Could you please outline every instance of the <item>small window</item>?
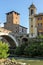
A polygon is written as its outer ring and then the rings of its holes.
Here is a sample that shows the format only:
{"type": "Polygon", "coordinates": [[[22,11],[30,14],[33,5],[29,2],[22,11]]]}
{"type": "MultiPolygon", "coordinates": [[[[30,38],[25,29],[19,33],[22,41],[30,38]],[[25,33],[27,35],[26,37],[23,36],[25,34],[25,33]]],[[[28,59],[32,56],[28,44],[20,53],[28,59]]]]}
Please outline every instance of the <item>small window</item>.
{"type": "Polygon", "coordinates": [[[39,17],[38,20],[42,20],[42,17],[39,17]]]}
{"type": "Polygon", "coordinates": [[[6,14],[9,15],[9,13],[6,14]]]}
{"type": "Polygon", "coordinates": [[[31,21],[33,21],[33,18],[31,18],[31,21]]]}
{"type": "Polygon", "coordinates": [[[42,26],[42,23],[38,23],[38,26],[42,26]]]}
{"type": "Polygon", "coordinates": [[[42,27],[42,23],[40,23],[41,25],[42,27]]]}
{"type": "Polygon", "coordinates": [[[17,34],[17,31],[16,32],[17,34]]]}
{"type": "Polygon", "coordinates": [[[33,27],[33,25],[30,26],[33,27]]]}
{"type": "Polygon", "coordinates": [[[16,28],[17,30],[17,27],[16,28]]]}
{"type": "Polygon", "coordinates": [[[33,9],[31,9],[31,16],[34,12],[33,9]]]}

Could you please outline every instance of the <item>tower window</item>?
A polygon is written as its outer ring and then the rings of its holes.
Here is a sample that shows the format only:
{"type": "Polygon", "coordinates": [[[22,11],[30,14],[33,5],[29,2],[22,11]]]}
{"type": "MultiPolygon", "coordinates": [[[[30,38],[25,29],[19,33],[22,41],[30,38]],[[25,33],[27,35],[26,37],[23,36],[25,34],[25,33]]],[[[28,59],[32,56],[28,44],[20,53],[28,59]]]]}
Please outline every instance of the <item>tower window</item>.
{"type": "Polygon", "coordinates": [[[30,26],[33,27],[33,25],[30,26]]]}
{"type": "Polygon", "coordinates": [[[33,18],[31,18],[31,21],[33,21],[33,18]]]}
{"type": "Polygon", "coordinates": [[[34,12],[33,9],[31,9],[31,16],[34,12]]]}

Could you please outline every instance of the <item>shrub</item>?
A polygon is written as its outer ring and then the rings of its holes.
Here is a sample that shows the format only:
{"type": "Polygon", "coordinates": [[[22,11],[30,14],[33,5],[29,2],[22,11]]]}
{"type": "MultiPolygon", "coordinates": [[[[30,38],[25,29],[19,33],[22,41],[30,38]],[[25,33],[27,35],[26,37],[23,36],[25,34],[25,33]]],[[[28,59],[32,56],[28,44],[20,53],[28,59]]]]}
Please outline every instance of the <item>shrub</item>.
{"type": "Polygon", "coordinates": [[[16,55],[21,55],[20,47],[16,47],[15,51],[14,51],[16,55]]]}
{"type": "Polygon", "coordinates": [[[35,43],[33,44],[32,42],[32,44],[28,46],[24,49],[24,53],[26,56],[33,57],[38,56],[43,57],[43,43],[35,43]]]}
{"type": "Polygon", "coordinates": [[[36,38],[38,39],[35,38],[33,39],[29,39],[29,42],[25,43],[22,43],[20,47],[17,47],[15,51],[16,53],[14,54],[21,56],[21,55],[27,57],[43,57],[43,39],[38,38],[40,39],[36,38]]]}
{"type": "Polygon", "coordinates": [[[9,47],[8,43],[7,43],[0,41],[0,58],[7,58],[9,56],[8,51],[9,51],[9,47]]]}
{"type": "Polygon", "coordinates": [[[24,55],[24,51],[25,47],[29,44],[26,43],[23,43],[23,45],[22,43],[20,47],[16,47],[15,52],[16,55],[24,55]]]}

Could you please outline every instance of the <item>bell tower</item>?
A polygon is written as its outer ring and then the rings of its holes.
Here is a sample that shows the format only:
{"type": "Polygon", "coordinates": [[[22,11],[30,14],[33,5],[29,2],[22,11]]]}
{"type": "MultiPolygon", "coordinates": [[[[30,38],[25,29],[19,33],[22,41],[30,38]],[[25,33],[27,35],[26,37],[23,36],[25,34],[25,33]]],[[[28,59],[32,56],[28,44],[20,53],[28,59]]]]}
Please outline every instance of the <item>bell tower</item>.
{"type": "Polygon", "coordinates": [[[34,4],[32,4],[31,6],[30,4],[29,11],[29,37],[32,38],[36,36],[36,32],[35,23],[35,19],[34,15],[36,14],[36,8],[34,4]]]}

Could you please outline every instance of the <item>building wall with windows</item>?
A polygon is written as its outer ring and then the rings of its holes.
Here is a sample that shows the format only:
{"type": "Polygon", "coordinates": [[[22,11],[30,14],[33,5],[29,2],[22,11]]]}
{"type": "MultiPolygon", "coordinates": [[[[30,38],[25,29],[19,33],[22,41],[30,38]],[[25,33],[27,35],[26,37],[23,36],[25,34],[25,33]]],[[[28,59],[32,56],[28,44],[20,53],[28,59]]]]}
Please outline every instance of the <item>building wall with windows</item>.
{"type": "Polygon", "coordinates": [[[30,4],[29,11],[29,37],[33,38],[34,37],[38,36],[39,35],[43,35],[43,13],[36,14],[36,8],[34,4],[32,4],[31,6],[30,4]]]}
{"type": "Polygon", "coordinates": [[[39,36],[40,35],[43,34],[43,14],[37,14],[39,15],[35,15],[36,21],[37,32],[39,36]]]}
{"type": "Polygon", "coordinates": [[[27,28],[23,27],[24,26],[19,25],[19,34],[27,34],[27,28]]]}
{"type": "Polygon", "coordinates": [[[6,20],[9,25],[9,23],[12,24],[20,24],[20,14],[14,11],[12,11],[7,13],[6,14],[6,20]]]}
{"type": "Polygon", "coordinates": [[[12,11],[7,13],[6,14],[6,23],[4,23],[4,28],[6,28],[6,29],[11,31],[16,35],[27,34],[27,28],[23,26],[20,25],[20,14],[14,11],[12,11]]]}
{"type": "Polygon", "coordinates": [[[35,38],[37,33],[36,32],[35,22],[36,23],[34,16],[36,13],[36,8],[33,3],[31,6],[30,4],[29,11],[29,37],[33,38],[34,36],[35,38]]]}

